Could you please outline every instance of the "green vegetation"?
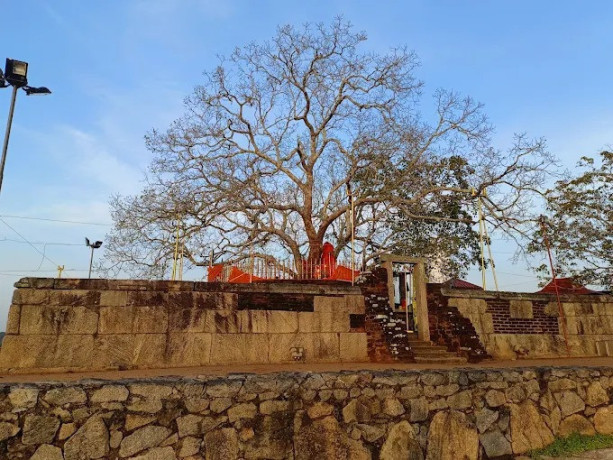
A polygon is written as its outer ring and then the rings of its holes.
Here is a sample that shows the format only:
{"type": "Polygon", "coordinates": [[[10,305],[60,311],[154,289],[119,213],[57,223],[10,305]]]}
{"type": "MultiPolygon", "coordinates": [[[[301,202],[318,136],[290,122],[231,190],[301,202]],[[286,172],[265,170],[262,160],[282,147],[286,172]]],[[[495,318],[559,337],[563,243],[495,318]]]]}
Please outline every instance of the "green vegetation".
{"type": "Polygon", "coordinates": [[[551,444],[544,448],[530,452],[531,458],[539,459],[543,457],[559,457],[603,448],[613,447],[613,435],[605,435],[601,434],[591,435],[583,435],[575,433],[565,438],[558,438],[551,444]]]}

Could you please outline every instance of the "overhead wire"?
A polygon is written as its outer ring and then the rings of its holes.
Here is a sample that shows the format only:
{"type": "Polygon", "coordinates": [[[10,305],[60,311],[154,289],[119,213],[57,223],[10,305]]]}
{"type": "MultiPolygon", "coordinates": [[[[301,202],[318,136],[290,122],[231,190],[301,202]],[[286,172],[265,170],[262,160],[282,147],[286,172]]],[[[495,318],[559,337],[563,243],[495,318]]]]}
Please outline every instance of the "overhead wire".
{"type": "Polygon", "coordinates": [[[26,216],[11,215],[1,214],[0,218],[6,218],[21,219],[41,221],[45,221],[63,223],[75,224],[84,225],[101,226],[105,226],[109,227],[113,225],[110,223],[91,222],[66,220],[49,218],[45,218],[26,216]]]}
{"type": "MultiPolygon", "coordinates": [[[[0,217],[0,221],[10,229],[16,234],[25,242],[44,258],[56,266],[60,265],[54,261],[45,254],[46,253],[39,250],[39,249],[20,233],[5,221],[5,220],[0,217]]],[[[42,261],[41,264],[42,266],[42,261]]]]}
{"type": "MultiPolygon", "coordinates": [[[[83,244],[79,243],[74,243],[52,242],[45,242],[39,241],[41,242],[32,242],[30,243],[35,245],[62,246],[83,246],[83,244]]],[[[27,244],[27,242],[19,240],[8,238],[0,238],[0,243],[5,242],[10,242],[23,244],[27,244]]]]}
{"type": "MultiPolygon", "coordinates": [[[[0,276],[11,277],[27,277],[32,276],[32,273],[47,273],[56,272],[56,270],[48,269],[50,270],[29,270],[15,270],[13,271],[9,270],[1,271],[0,276]]],[[[86,272],[88,269],[63,269],[64,272],[86,272]]]]}
{"type": "Polygon", "coordinates": [[[508,272],[497,271],[499,273],[512,276],[524,277],[534,279],[538,279],[538,277],[533,275],[526,275],[508,272]]]}
{"type": "MultiPolygon", "coordinates": [[[[40,273],[49,272],[54,272],[57,270],[55,269],[15,269],[13,270],[9,269],[7,270],[1,270],[0,273],[4,273],[8,274],[26,272],[32,273],[36,272],[40,273]]],[[[82,269],[64,269],[64,271],[88,271],[88,268],[84,268],[82,269]]]]}

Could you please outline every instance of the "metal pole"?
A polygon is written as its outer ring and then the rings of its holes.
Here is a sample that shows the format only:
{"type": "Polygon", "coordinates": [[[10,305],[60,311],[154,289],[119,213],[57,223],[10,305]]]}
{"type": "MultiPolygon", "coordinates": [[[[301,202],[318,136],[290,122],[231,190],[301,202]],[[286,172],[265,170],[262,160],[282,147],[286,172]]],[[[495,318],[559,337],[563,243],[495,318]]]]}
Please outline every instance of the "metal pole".
{"type": "Polygon", "coordinates": [[[479,228],[480,236],[481,263],[482,279],[482,286],[485,291],[486,289],[486,279],[485,266],[484,243],[484,227],[483,214],[481,204],[481,198],[480,195],[477,199],[478,205],[479,228]]]}
{"type": "Polygon", "coordinates": [[[556,294],[559,315],[562,322],[563,332],[566,346],[567,356],[570,357],[570,349],[568,339],[568,335],[566,318],[564,312],[561,302],[559,290],[557,282],[557,276],[553,261],[547,233],[546,225],[544,220],[542,217],[539,221],[545,245],[547,250],[554,287],[556,294]]]}
{"type": "Polygon", "coordinates": [[[175,246],[173,254],[173,263],[171,276],[171,280],[176,280],[178,271],[177,266],[179,250],[180,230],[179,226],[180,224],[180,219],[178,214],[176,214],[177,224],[175,238],[175,246]]]}
{"type": "Polygon", "coordinates": [[[352,285],[356,284],[355,283],[355,212],[354,199],[352,194],[351,197],[351,271],[352,285]]]}
{"type": "Polygon", "coordinates": [[[91,279],[91,275],[93,260],[94,252],[94,248],[92,245],[91,249],[91,253],[89,269],[88,279],[91,279]]]}
{"type": "Polygon", "coordinates": [[[13,86],[13,90],[7,123],[5,134],[0,167],[0,191],[1,191],[5,166],[6,159],[8,146],[12,123],[15,105],[18,87],[13,86]]]}
{"type": "MultiPolygon", "coordinates": [[[[412,301],[413,292],[411,280],[412,276],[412,273],[405,273],[405,281],[404,279],[405,287],[405,291],[407,288],[407,284],[409,285],[408,288],[408,300],[412,301]],[[407,281],[407,275],[409,276],[408,280],[408,284],[407,281]]],[[[405,333],[406,331],[409,335],[409,315],[408,308],[409,304],[408,301],[405,307],[405,324],[406,328],[405,333]]]]}

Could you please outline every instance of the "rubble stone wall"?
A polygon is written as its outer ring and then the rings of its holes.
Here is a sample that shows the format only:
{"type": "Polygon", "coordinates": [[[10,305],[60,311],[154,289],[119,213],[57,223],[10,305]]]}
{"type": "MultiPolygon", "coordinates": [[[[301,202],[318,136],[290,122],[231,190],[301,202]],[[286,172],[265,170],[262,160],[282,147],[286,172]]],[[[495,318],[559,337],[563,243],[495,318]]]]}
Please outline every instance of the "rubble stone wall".
{"type": "Polygon", "coordinates": [[[273,363],[291,362],[295,355],[294,347],[300,348],[305,362],[320,362],[367,361],[367,338],[364,329],[364,300],[359,289],[345,285],[269,283],[246,284],[118,280],[82,280],[25,278],[17,283],[9,313],[6,335],[0,353],[0,369],[19,372],[25,370],[50,371],[181,367],[209,365],[273,363]]]}
{"type": "Polygon", "coordinates": [[[225,378],[159,378],[155,379],[0,385],[0,458],[41,460],[114,459],[274,459],[424,459],[439,460],[505,458],[543,447],[560,437],[576,432],[613,434],[613,367],[591,368],[458,369],[442,371],[350,371],[334,373],[288,373],[264,375],[235,375],[225,378]]]}
{"type": "Polygon", "coordinates": [[[561,295],[561,302],[563,316],[559,315],[559,309],[556,297],[552,295],[453,289],[440,288],[440,285],[429,285],[429,309],[431,313],[445,309],[454,308],[465,318],[469,319],[488,354],[499,359],[559,357],[567,356],[565,333],[568,338],[568,348],[571,356],[613,356],[613,296],[599,295],[561,295]]]}

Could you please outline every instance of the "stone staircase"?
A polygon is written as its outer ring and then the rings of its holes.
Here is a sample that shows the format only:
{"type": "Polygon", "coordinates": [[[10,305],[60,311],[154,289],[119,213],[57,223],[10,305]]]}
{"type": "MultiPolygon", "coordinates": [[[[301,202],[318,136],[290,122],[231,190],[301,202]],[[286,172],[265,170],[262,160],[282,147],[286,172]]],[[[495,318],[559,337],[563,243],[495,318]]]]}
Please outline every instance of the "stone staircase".
{"type": "Polygon", "coordinates": [[[455,353],[447,351],[447,347],[443,346],[434,345],[430,342],[426,342],[419,339],[416,333],[411,334],[407,334],[409,346],[413,353],[415,362],[419,363],[440,364],[464,364],[468,361],[466,358],[458,356],[455,353]]]}
{"type": "Polygon", "coordinates": [[[368,341],[369,355],[374,362],[386,362],[395,361],[440,364],[463,364],[467,362],[466,358],[458,356],[455,352],[447,352],[447,347],[434,345],[430,342],[421,341],[416,334],[407,334],[407,327],[405,313],[395,311],[390,307],[387,290],[385,270],[378,269],[368,274],[360,282],[366,305],[366,314],[365,323],[368,334],[368,341]]]}
{"type": "Polygon", "coordinates": [[[440,346],[420,340],[416,333],[407,333],[405,313],[392,310],[386,297],[372,295],[366,298],[367,310],[367,321],[377,326],[384,339],[392,359],[396,361],[438,364],[465,364],[467,359],[447,350],[447,346],[440,346]]]}

